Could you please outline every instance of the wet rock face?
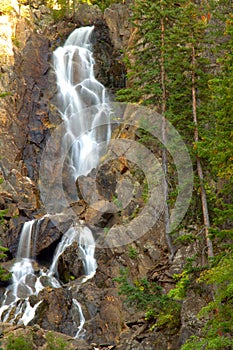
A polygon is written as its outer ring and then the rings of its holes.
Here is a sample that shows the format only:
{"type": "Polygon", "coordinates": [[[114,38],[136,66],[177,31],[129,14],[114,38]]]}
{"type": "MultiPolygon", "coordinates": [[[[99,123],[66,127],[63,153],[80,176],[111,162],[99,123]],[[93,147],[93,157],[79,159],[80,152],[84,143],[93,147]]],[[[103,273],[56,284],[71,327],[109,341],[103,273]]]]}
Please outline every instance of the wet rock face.
{"type": "Polygon", "coordinates": [[[49,119],[49,108],[46,94],[46,90],[49,88],[47,75],[50,67],[50,56],[51,56],[48,39],[42,36],[36,34],[32,34],[20,56],[17,58],[15,69],[16,75],[20,71],[22,77],[24,88],[23,104],[18,112],[18,118],[24,123],[26,122],[24,145],[19,143],[23,141],[19,134],[19,138],[18,142],[19,146],[23,146],[22,157],[24,159],[27,168],[28,176],[33,179],[38,179],[38,168],[40,163],[41,151],[49,134],[47,127],[45,126],[49,119]]]}
{"type": "MultiPolygon", "coordinates": [[[[42,151],[49,134],[49,101],[47,92],[49,84],[48,73],[50,66],[50,44],[48,38],[34,33],[27,28],[25,22],[21,22],[16,27],[17,40],[21,40],[19,46],[14,48],[14,61],[12,66],[8,66],[5,74],[10,74],[10,79],[8,87],[10,94],[3,100],[4,113],[1,112],[1,118],[0,122],[1,126],[0,137],[1,148],[0,165],[0,176],[2,180],[0,185],[1,209],[5,209],[11,216],[19,216],[19,224],[28,219],[33,218],[33,214],[40,206],[39,194],[37,184],[40,161],[42,151]],[[25,31],[25,36],[22,36],[20,29],[25,31]]],[[[11,242],[6,242],[12,250],[14,255],[17,245],[19,230],[15,225],[17,220],[12,219],[10,224],[11,242]]]]}
{"type": "MultiPolygon", "coordinates": [[[[47,136],[47,131],[46,123],[48,119],[49,110],[47,96],[45,97],[48,86],[48,80],[47,75],[50,65],[50,55],[49,40],[41,35],[31,33],[22,50],[16,49],[14,57],[14,66],[10,68],[13,71],[9,88],[15,93],[5,101],[9,122],[5,124],[5,131],[9,137],[13,138],[17,150],[14,154],[14,161],[18,161],[24,159],[24,166],[21,170],[32,179],[37,179],[38,175],[39,155],[47,136]]],[[[5,172],[11,170],[15,163],[8,163],[7,168],[5,159],[11,160],[11,156],[5,153],[2,160],[3,165],[5,172]]]]}
{"type": "Polygon", "coordinates": [[[104,18],[109,29],[109,32],[111,40],[115,49],[118,50],[122,50],[122,48],[127,48],[130,37],[131,31],[131,27],[129,19],[131,14],[129,7],[129,3],[128,6],[123,4],[115,3],[105,10],[104,14],[104,18]]]}
{"type": "Polygon", "coordinates": [[[95,29],[92,36],[94,57],[96,62],[95,68],[95,76],[104,86],[108,88],[111,93],[115,93],[116,90],[125,87],[125,79],[126,71],[125,67],[123,63],[120,59],[119,49],[115,47],[112,41],[111,41],[109,29],[105,22],[101,20],[95,22],[95,29]]]}
{"type": "Polygon", "coordinates": [[[49,330],[53,330],[67,334],[74,337],[77,331],[77,326],[73,320],[72,313],[77,313],[76,319],[78,323],[78,313],[73,305],[72,298],[71,294],[68,289],[61,288],[53,289],[48,287],[39,293],[38,300],[42,300],[42,302],[39,306],[37,312],[36,319],[32,322],[39,324],[43,328],[49,330]]]}
{"type": "Polygon", "coordinates": [[[77,242],[71,245],[73,246],[68,247],[62,255],[59,260],[58,267],[58,272],[60,280],[64,283],[66,283],[70,281],[78,278],[84,275],[84,271],[82,262],[77,242]]]}

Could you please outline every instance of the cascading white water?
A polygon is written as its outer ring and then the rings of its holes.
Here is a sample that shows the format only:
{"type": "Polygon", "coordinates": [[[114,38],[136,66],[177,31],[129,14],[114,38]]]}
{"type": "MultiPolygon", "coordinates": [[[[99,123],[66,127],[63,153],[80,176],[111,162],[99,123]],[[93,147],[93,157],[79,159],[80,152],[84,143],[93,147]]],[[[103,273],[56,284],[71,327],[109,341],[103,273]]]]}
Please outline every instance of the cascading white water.
{"type": "Polygon", "coordinates": [[[49,270],[49,276],[54,275],[54,276],[58,275],[57,267],[59,259],[59,257],[63,254],[67,247],[69,247],[74,241],[78,242],[79,246],[80,256],[82,260],[83,264],[84,271],[85,277],[84,276],[85,281],[90,278],[94,276],[97,266],[96,261],[94,257],[95,249],[95,242],[92,233],[89,228],[76,225],[75,227],[73,226],[64,234],[61,241],[58,245],[54,255],[53,261],[49,270]]]}
{"type": "MultiPolygon", "coordinates": [[[[22,323],[26,325],[34,318],[37,307],[43,302],[41,300],[34,305],[30,305],[30,296],[34,295],[38,296],[39,292],[44,289],[43,278],[47,284],[54,288],[61,288],[57,268],[59,258],[69,246],[75,242],[79,243],[80,257],[82,259],[85,278],[82,279],[82,284],[94,275],[97,267],[96,261],[94,257],[95,247],[94,239],[92,233],[89,228],[77,224],[69,228],[67,232],[63,236],[61,241],[57,246],[50,269],[46,271],[42,268],[36,275],[33,266],[33,262],[30,258],[33,252],[33,245],[31,245],[32,230],[34,225],[38,225],[38,221],[33,220],[24,224],[21,234],[17,256],[17,260],[14,264],[11,270],[12,274],[12,284],[6,289],[0,311],[0,319],[5,322],[16,323],[22,323]]],[[[80,304],[76,299],[73,299],[73,303],[79,316],[80,324],[75,338],[81,333],[85,321],[80,304]]]]}
{"type": "Polygon", "coordinates": [[[31,307],[29,299],[31,295],[38,295],[39,291],[44,288],[34,273],[33,262],[31,258],[33,254],[32,235],[33,226],[37,223],[35,219],[30,221],[25,223],[22,229],[18,248],[16,261],[11,269],[12,277],[12,284],[6,289],[0,311],[0,317],[3,322],[22,323],[26,325],[33,319],[37,308],[41,302],[40,301],[31,307]]]}
{"type": "Polygon", "coordinates": [[[17,259],[23,258],[30,259],[31,250],[32,230],[34,222],[34,220],[32,220],[30,221],[25,223],[21,232],[20,238],[18,246],[17,257],[17,259]]]}
{"type": "MultiPolygon", "coordinates": [[[[92,233],[90,229],[86,227],[82,227],[76,224],[76,225],[71,227],[63,236],[61,241],[58,245],[53,258],[53,261],[47,274],[50,278],[58,275],[57,269],[59,258],[70,245],[74,242],[78,242],[79,252],[80,250],[80,255],[83,265],[85,277],[82,278],[82,283],[93,277],[96,271],[97,265],[94,255],[95,251],[95,242],[92,233]]],[[[75,338],[79,337],[85,323],[85,320],[80,303],[75,299],[73,297],[73,304],[77,311],[79,316],[80,324],[76,333],[75,338]]]]}
{"type": "Polygon", "coordinates": [[[96,261],[94,257],[95,249],[95,242],[91,231],[86,227],[85,228],[85,229],[80,232],[79,237],[79,248],[82,261],[83,264],[85,277],[83,278],[83,282],[93,277],[96,271],[97,266],[96,261]]]}
{"type": "MultiPolygon", "coordinates": [[[[98,165],[99,160],[105,150],[100,144],[107,144],[111,136],[110,123],[110,112],[105,87],[94,78],[94,63],[90,39],[94,27],[83,27],[75,30],[69,37],[63,47],[59,47],[54,53],[54,68],[57,78],[59,106],[60,112],[65,125],[65,132],[62,139],[62,143],[67,150],[66,144],[71,145],[66,159],[70,174],[74,185],[78,176],[87,174],[98,165]]],[[[94,256],[95,250],[95,243],[92,233],[89,228],[77,224],[71,227],[64,235],[55,252],[51,266],[48,271],[42,270],[35,272],[33,266],[33,260],[39,224],[41,220],[35,220],[25,223],[21,233],[16,262],[12,268],[12,283],[6,290],[0,310],[0,319],[7,322],[28,324],[34,318],[37,307],[42,301],[30,306],[30,295],[37,295],[44,287],[43,280],[46,276],[46,284],[54,288],[61,288],[57,268],[59,259],[67,247],[74,242],[78,243],[80,257],[82,260],[85,278],[81,279],[83,283],[94,276],[97,266],[94,256]],[[36,225],[33,236],[31,233],[36,225]]],[[[80,303],[73,298],[73,304],[79,316],[80,323],[75,338],[79,337],[85,322],[80,303]]]]}
{"type": "Polygon", "coordinates": [[[94,70],[94,66],[95,62],[91,50],[91,44],[90,40],[94,27],[83,27],[75,30],[68,38],[63,47],[59,47],[54,53],[54,67],[56,74],[59,93],[59,104],[61,116],[65,124],[66,131],[63,139],[63,143],[71,145],[69,156],[69,161],[70,173],[75,181],[79,175],[87,175],[91,170],[97,166],[100,158],[104,150],[103,147],[99,147],[103,142],[108,143],[111,133],[109,119],[110,111],[105,87],[95,79],[94,70]],[[94,106],[91,114],[83,112],[84,110],[94,106]],[[100,122],[105,125],[100,128],[96,127],[100,122]]]}
{"type": "Polygon", "coordinates": [[[80,320],[80,324],[78,328],[77,332],[74,338],[78,338],[80,334],[83,329],[84,323],[85,325],[85,320],[82,310],[80,303],[75,299],[73,299],[73,303],[76,308],[78,311],[80,320]]]}

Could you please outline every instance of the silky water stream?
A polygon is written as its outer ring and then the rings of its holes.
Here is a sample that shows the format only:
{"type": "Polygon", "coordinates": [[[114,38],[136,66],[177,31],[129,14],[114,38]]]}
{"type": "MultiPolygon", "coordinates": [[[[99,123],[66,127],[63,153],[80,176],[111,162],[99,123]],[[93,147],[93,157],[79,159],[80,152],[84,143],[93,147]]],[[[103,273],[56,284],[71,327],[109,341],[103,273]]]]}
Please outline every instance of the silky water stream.
{"type": "MultiPolygon", "coordinates": [[[[110,112],[105,87],[95,79],[93,54],[91,50],[91,36],[95,27],[82,27],[71,33],[63,47],[59,47],[54,53],[54,69],[57,78],[58,94],[58,107],[65,127],[61,142],[71,144],[65,163],[74,185],[77,178],[81,175],[86,175],[97,166],[100,158],[104,151],[102,147],[97,147],[102,143],[108,144],[111,133],[109,119],[110,112]],[[80,112],[90,107],[93,115],[87,117],[80,112]],[[97,129],[100,122],[104,127],[97,129]]],[[[52,288],[62,288],[58,273],[58,265],[59,259],[66,249],[76,241],[78,245],[79,256],[82,261],[84,274],[81,284],[94,276],[97,266],[95,258],[95,242],[90,229],[77,221],[63,234],[62,238],[55,251],[50,268],[41,268],[37,266],[35,260],[36,254],[35,250],[37,237],[40,231],[40,225],[44,217],[40,219],[32,220],[24,224],[20,236],[16,261],[12,267],[12,281],[5,291],[0,310],[0,321],[16,324],[22,323],[26,325],[33,321],[38,307],[44,300],[34,303],[29,302],[32,295],[37,296],[48,285],[52,288]]],[[[79,321],[75,338],[82,336],[85,320],[81,305],[77,299],[73,299],[73,305],[77,312],[79,321]]]]}

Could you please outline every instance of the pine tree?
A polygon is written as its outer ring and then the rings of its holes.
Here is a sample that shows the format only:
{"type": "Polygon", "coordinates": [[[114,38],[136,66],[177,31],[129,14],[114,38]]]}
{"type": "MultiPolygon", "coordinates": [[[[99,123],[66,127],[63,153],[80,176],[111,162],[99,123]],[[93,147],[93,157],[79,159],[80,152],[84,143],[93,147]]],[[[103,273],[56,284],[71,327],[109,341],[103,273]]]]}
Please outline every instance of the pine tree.
{"type": "Polygon", "coordinates": [[[233,188],[233,157],[232,153],[233,131],[233,106],[232,102],[233,90],[233,15],[226,12],[226,8],[220,3],[218,7],[218,18],[221,11],[223,16],[222,21],[225,25],[224,28],[222,24],[219,26],[222,31],[222,40],[219,40],[218,51],[218,74],[209,83],[211,94],[211,98],[210,107],[212,120],[209,121],[208,130],[203,130],[202,137],[202,142],[200,143],[198,151],[201,156],[206,158],[209,164],[209,171],[216,184],[215,192],[216,196],[214,203],[213,215],[213,226],[215,234],[224,237],[225,234],[229,239],[233,232],[233,207],[231,199],[233,188]]]}
{"type": "MultiPolygon", "coordinates": [[[[129,68],[129,79],[128,88],[122,91],[118,95],[120,99],[135,102],[156,106],[161,113],[163,118],[168,118],[185,139],[190,146],[196,148],[199,140],[198,135],[199,124],[208,118],[205,106],[208,97],[208,81],[210,77],[207,71],[209,61],[206,55],[207,46],[206,39],[206,32],[210,18],[209,7],[205,2],[197,4],[193,1],[182,0],[177,5],[170,1],[148,2],[137,0],[135,4],[135,8],[133,20],[136,27],[136,43],[131,52],[133,64],[129,68]]],[[[209,229],[210,225],[208,211],[208,207],[204,183],[204,177],[201,159],[192,151],[198,174],[205,231],[205,235],[209,256],[213,256],[213,250],[209,235],[209,229]]],[[[167,178],[167,158],[166,153],[163,149],[163,164],[164,172],[167,178]]],[[[167,137],[162,130],[163,139],[167,137]]]]}
{"type": "Polygon", "coordinates": [[[231,198],[233,187],[232,177],[233,173],[232,140],[233,136],[232,132],[233,122],[232,116],[233,110],[232,104],[233,84],[233,15],[228,13],[231,3],[221,2],[219,2],[215,13],[214,24],[218,23],[217,29],[212,34],[217,44],[217,72],[214,78],[209,81],[209,86],[211,94],[210,104],[208,110],[210,114],[208,128],[202,128],[202,139],[198,144],[198,156],[205,157],[208,162],[210,177],[215,180],[216,185],[216,196],[213,201],[213,210],[214,216],[212,220],[211,230],[216,248],[215,256],[211,264],[210,268],[202,273],[199,282],[210,284],[214,287],[214,299],[206,307],[202,308],[200,315],[208,315],[208,320],[200,335],[191,337],[183,346],[181,350],[212,349],[232,349],[233,326],[233,285],[232,280],[233,266],[232,262],[233,252],[232,240],[233,226],[233,209],[231,198]]]}
{"type": "MultiPolygon", "coordinates": [[[[169,82],[167,79],[167,71],[169,71],[169,61],[167,45],[172,28],[177,17],[177,11],[179,11],[179,7],[175,6],[173,2],[169,0],[161,0],[157,2],[149,1],[148,2],[137,0],[134,6],[133,22],[136,29],[134,45],[131,50],[132,61],[129,60],[128,88],[119,92],[118,99],[122,101],[126,100],[132,102],[142,103],[148,105],[156,106],[162,117],[162,128],[161,132],[163,145],[166,145],[166,122],[167,98],[169,94],[169,82]]],[[[165,209],[164,216],[166,228],[166,239],[172,257],[174,254],[174,250],[169,233],[170,231],[169,197],[168,174],[168,156],[166,148],[162,146],[162,165],[164,173],[164,177],[165,209]]]]}
{"type": "Polygon", "coordinates": [[[229,14],[229,9],[232,9],[232,2],[220,0],[212,3],[205,1],[181,1],[176,5],[168,1],[147,2],[137,0],[135,6],[133,19],[136,29],[134,46],[130,51],[128,66],[129,72],[127,89],[120,92],[119,98],[124,101],[136,102],[148,105],[156,106],[161,113],[168,118],[182,135],[189,146],[192,155],[194,168],[198,176],[197,191],[200,197],[204,222],[206,246],[208,250],[209,268],[203,273],[199,281],[211,284],[214,297],[210,304],[203,311],[210,310],[210,320],[200,337],[195,337],[187,342],[182,349],[205,349],[230,348],[232,334],[232,245],[230,239],[233,232],[233,226],[231,220],[233,216],[233,207],[231,202],[233,171],[232,139],[233,109],[232,99],[233,93],[233,15],[229,14]],[[214,187],[213,181],[216,185],[214,194],[209,188],[214,187]]]}
{"type": "Polygon", "coordinates": [[[174,3],[170,0],[161,0],[157,2],[151,1],[136,0],[133,7],[133,12],[132,21],[135,29],[134,34],[134,41],[132,47],[129,48],[127,63],[128,71],[127,77],[128,81],[126,89],[123,89],[118,92],[118,100],[122,101],[143,103],[145,105],[153,105],[158,107],[160,112],[164,103],[165,93],[161,76],[162,69],[165,74],[165,42],[168,32],[171,27],[175,17],[175,12],[174,3]]]}
{"type": "MultiPolygon", "coordinates": [[[[12,274],[7,271],[0,265],[0,281],[6,281],[10,279],[11,275],[12,274]]],[[[6,256],[5,252],[9,251],[8,250],[7,248],[0,246],[0,260],[4,259],[6,256]]]]}

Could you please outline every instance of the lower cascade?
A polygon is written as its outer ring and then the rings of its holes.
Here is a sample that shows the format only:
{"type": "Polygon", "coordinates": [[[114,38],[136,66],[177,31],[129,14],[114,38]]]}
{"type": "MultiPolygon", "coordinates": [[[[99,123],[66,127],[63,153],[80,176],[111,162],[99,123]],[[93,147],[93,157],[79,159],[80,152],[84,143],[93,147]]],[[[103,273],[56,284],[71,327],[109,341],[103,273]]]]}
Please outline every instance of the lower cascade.
{"type": "MultiPolygon", "coordinates": [[[[50,269],[41,268],[37,268],[35,260],[32,259],[32,251],[29,247],[34,247],[31,244],[31,233],[33,225],[38,226],[38,220],[33,220],[24,224],[21,234],[16,261],[12,267],[11,271],[12,275],[12,284],[6,290],[3,299],[2,305],[0,309],[0,315],[1,321],[11,323],[28,325],[33,319],[37,309],[44,300],[35,301],[39,294],[45,287],[58,288],[62,287],[59,278],[57,268],[59,258],[66,249],[75,242],[78,244],[81,259],[83,264],[84,276],[80,283],[83,283],[94,276],[97,266],[94,256],[94,239],[92,233],[89,228],[78,224],[69,228],[62,238],[55,251],[50,269]],[[36,298],[31,298],[33,296],[36,298]]],[[[80,335],[84,325],[85,321],[80,303],[73,297],[73,304],[77,311],[80,324],[78,327],[76,337],[80,335]]]]}
{"type": "MultiPolygon", "coordinates": [[[[98,165],[99,160],[103,153],[103,148],[99,151],[98,145],[104,142],[108,143],[110,136],[109,110],[105,88],[95,79],[93,67],[94,61],[91,50],[90,37],[95,27],[83,27],[75,30],[67,40],[64,46],[57,49],[54,54],[54,68],[57,78],[60,116],[65,124],[65,133],[62,140],[62,144],[67,142],[71,145],[65,163],[70,174],[70,178],[74,184],[78,176],[87,174],[98,165]],[[79,112],[94,105],[94,112],[91,117],[85,118],[85,114],[79,112]],[[98,130],[99,120],[104,127],[98,130]]],[[[25,222],[21,231],[16,260],[11,269],[12,276],[11,283],[6,289],[2,299],[0,310],[0,318],[2,322],[27,325],[35,319],[38,310],[43,304],[43,292],[47,288],[57,289],[63,287],[59,278],[58,267],[59,259],[67,248],[73,244],[77,244],[79,257],[82,262],[84,272],[79,284],[84,283],[95,275],[97,264],[94,256],[95,252],[95,241],[90,229],[77,221],[73,223],[63,235],[55,250],[50,267],[41,267],[36,261],[36,243],[42,218],[25,222]]],[[[81,304],[76,298],[72,298],[72,304],[74,318],[73,322],[77,327],[77,331],[73,338],[83,337],[85,320],[81,304]]]]}

